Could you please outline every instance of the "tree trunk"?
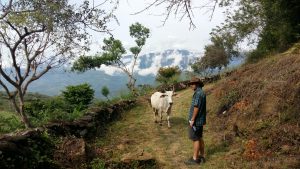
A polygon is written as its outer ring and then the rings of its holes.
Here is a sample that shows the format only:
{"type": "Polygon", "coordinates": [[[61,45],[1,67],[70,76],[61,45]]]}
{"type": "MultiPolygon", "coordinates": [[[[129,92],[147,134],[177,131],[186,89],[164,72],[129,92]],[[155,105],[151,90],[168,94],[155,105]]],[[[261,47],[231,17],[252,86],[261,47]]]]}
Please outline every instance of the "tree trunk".
{"type": "Polygon", "coordinates": [[[24,124],[26,128],[31,128],[32,126],[27,116],[24,111],[24,100],[23,96],[19,90],[19,113],[21,117],[22,121],[24,124]]]}
{"type": "Polygon", "coordinates": [[[26,113],[22,113],[21,116],[22,121],[24,124],[26,128],[32,128],[32,126],[29,120],[25,114],[26,113]]]}

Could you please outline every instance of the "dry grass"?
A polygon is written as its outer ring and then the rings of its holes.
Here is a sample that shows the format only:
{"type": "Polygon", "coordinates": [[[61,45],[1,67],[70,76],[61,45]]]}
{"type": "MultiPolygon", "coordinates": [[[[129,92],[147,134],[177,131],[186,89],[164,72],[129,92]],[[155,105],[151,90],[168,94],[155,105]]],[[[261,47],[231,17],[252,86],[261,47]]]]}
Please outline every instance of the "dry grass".
{"type": "MultiPolygon", "coordinates": [[[[207,108],[208,114],[207,124],[204,129],[204,135],[207,162],[199,167],[209,169],[232,168],[236,169],[253,168],[280,168],[293,169],[300,168],[300,130],[299,126],[300,114],[300,54],[283,54],[268,58],[256,64],[247,65],[235,71],[228,77],[216,83],[205,86],[205,90],[207,94],[207,108]],[[227,112],[219,110],[225,107],[227,112]]],[[[121,161],[133,159],[156,159],[160,168],[193,168],[185,165],[184,161],[192,155],[192,146],[187,137],[187,114],[193,92],[190,88],[179,93],[174,99],[174,103],[171,120],[171,129],[167,128],[167,123],[164,116],[163,126],[154,123],[153,114],[147,101],[141,100],[138,106],[123,115],[122,120],[114,123],[110,126],[105,138],[98,138],[94,144],[99,156],[107,161],[121,161]]]]}

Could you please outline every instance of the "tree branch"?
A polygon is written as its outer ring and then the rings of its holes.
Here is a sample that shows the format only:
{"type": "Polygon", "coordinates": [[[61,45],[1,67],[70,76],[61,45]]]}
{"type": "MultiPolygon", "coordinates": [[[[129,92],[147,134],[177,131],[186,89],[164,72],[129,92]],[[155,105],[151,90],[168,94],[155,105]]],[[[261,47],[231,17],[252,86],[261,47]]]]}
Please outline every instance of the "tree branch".
{"type": "Polygon", "coordinates": [[[5,10],[4,8],[6,7],[3,6],[3,12],[5,13],[1,14],[0,19],[1,20],[5,18],[10,11],[11,9],[13,0],[9,0],[8,4],[5,10]]]}
{"type": "Polygon", "coordinates": [[[25,95],[28,87],[30,83],[38,79],[49,71],[52,67],[49,65],[44,69],[44,70],[37,75],[36,74],[36,69],[38,68],[35,68],[34,73],[30,80],[26,82],[24,86],[22,91],[23,93],[23,95],[25,95]]]}
{"type": "Polygon", "coordinates": [[[7,81],[15,87],[16,87],[19,85],[11,79],[3,70],[1,64],[0,66],[0,75],[2,75],[5,79],[7,81]]]}

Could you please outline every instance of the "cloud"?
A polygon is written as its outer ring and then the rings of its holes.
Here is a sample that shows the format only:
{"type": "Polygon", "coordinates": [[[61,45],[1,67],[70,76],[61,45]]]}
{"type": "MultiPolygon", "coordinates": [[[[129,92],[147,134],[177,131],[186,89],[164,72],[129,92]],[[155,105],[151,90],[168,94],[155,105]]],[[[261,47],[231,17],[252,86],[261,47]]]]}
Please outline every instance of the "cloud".
{"type": "Polygon", "coordinates": [[[118,68],[111,66],[101,65],[101,66],[98,70],[102,71],[107,74],[112,76],[119,73],[122,73],[122,70],[118,68]]]}

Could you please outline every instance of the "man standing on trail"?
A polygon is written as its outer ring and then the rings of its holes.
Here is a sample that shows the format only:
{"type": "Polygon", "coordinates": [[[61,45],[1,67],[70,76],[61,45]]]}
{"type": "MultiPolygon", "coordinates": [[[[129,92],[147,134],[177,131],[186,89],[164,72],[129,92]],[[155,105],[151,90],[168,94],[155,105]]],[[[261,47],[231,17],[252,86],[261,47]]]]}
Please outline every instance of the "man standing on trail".
{"type": "Polygon", "coordinates": [[[189,84],[194,91],[194,92],[191,105],[189,112],[188,119],[189,123],[188,134],[189,132],[189,137],[193,142],[193,157],[186,161],[186,164],[190,165],[203,163],[205,162],[204,153],[204,142],[202,136],[203,138],[203,127],[206,123],[206,96],[202,88],[204,85],[202,81],[198,78],[194,77],[190,80],[189,84]]]}

